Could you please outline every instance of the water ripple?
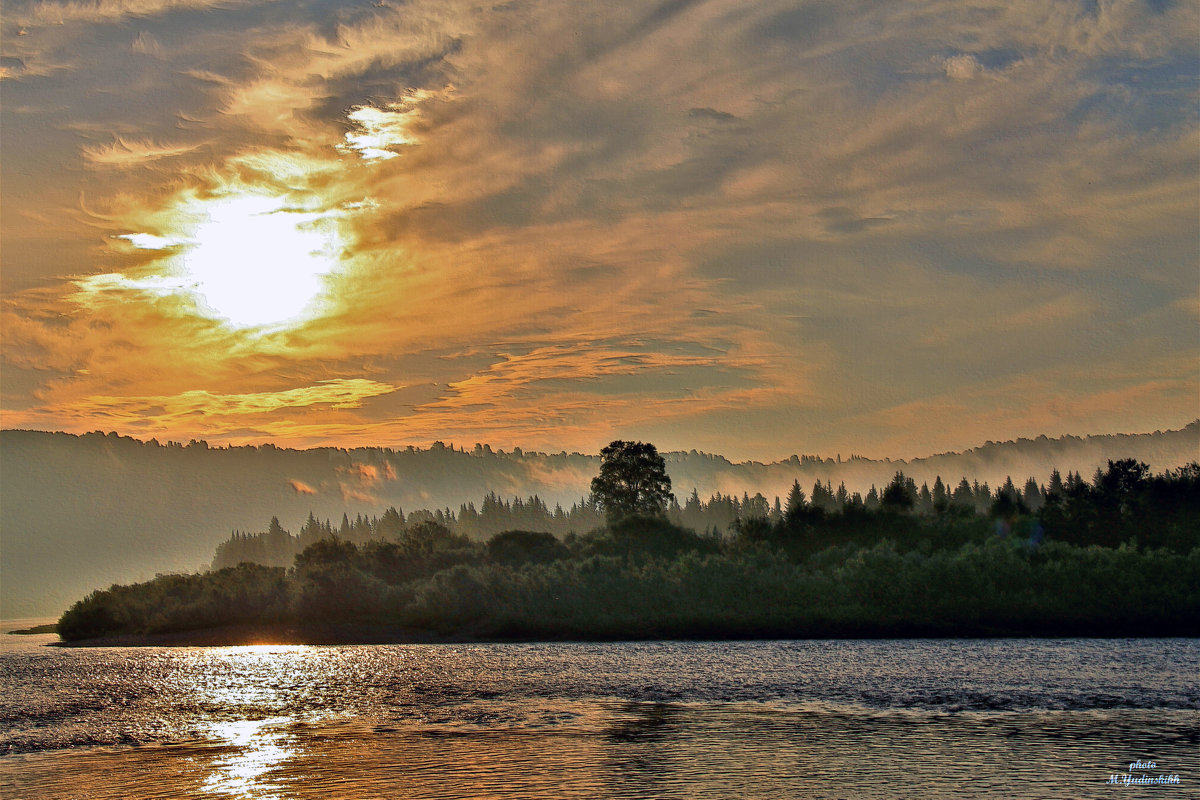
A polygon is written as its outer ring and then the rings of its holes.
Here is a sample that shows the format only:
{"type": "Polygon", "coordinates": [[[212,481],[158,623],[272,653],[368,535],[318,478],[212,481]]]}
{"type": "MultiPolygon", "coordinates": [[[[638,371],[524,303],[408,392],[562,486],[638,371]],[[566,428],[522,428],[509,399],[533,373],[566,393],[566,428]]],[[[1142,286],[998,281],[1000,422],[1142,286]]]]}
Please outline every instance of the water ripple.
{"type": "Polygon", "coordinates": [[[301,797],[724,797],[1112,797],[1103,781],[1136,759],[1151,758],[1200,791],[1200,643],[1195,640],[908,640],[799,642],[543,644],[57,650],[8,648],[0,657],[0,797],[88,796],[301,797]]]}

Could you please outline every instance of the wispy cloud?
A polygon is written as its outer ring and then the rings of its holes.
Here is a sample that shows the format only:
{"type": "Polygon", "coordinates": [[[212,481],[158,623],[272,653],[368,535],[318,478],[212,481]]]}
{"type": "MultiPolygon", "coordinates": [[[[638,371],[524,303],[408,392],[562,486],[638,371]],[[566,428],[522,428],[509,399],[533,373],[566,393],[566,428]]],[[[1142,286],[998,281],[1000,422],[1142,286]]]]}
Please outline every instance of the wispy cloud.
{"type": "Polygon", "coordinates": [[[118,136],[111,144],[80,148],[84,159],[93,165],[122,167],[136,166],[143,163],[185,154],[195,150],[201,145],[163,145],[148,141],[128,140],[118,136]]]}
{"type": "Polygon", "coordinates": [[[109,415],[122,414],[134,415],[149,411],[155,411],[167,415],[202,414],[206,416],[239,416],[324,405],[334,409],[351,409],[359,407],[364,399],[394,391],[395,387],[363,379],[334,379],[313,385],[280,391],[248,394],[219,395],[203,390],[188,391],[177,395],[144,397],[130,396],[92,396],[83,401],[79,410],[85,413],[92,411],[109,415]]]}
{"type": "Polygon", "coordinates": [[[34,25],[61,25],[69,23],[106,23],[129,18],[145,18],[175,11],[210,9],[248,4],[254,0],[82,0],[63,2],[22,2],[18,1],[7,4],[6,14],[12,23],[25,30],[34,25]]]}
{"type": "MultiPolygon", "coordinates": [[[[1200,13],[1191,3],[954,3],[640,2],[592,7],[544,2],[483,8],[456,2],[303,5],[104,0],[6,7],[6,90],[5,163],[5,216],[5,362],[48,374],[18,401],[21,420],[53,427],[192,430],[208,439],[274,437],[300,443],[457,441],[589,448],[630,427],[683,445],[763,457],[854,442],[860,451],[901,455],[973,445],[977,439],[1067,430],[1074,420],[1140,429],[1186,423],[1196,410],[1170,365],[1196,356],[1179,342],[1194,341],[1198,222],[1194,50],[1200,13]],[[271,330],[238,331],[207,314],[185,256],[210,204],[242,193],[271,198],[278,212],[325,220],[333,237],[317,309],[271,330]],[[1116,360],[1157,366],[1107,390],[1086,380],[1116,360]],[[39,163],[36,180],[10,165],[39,163]]],[[[287,251],[265,239],[248,248],[237,274],[287,281],[269,256],[287,251]]]]}

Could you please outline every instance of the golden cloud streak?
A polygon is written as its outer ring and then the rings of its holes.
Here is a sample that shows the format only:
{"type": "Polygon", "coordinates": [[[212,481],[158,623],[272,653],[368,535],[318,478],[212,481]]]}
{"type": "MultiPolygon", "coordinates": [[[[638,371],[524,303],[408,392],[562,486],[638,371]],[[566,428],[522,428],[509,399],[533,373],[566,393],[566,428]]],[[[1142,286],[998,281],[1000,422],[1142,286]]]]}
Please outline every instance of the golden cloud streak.
{"type": "Polygon", "coordinates": [[[1118,4],[1100,14],[1018,0],[981,22],[972,5],[904,3],[837,12],[806,36],[801,61],[774,4],[690,3],[665,16],[637,3],[592,8],[536,2],[496,13],[453,0],[365,6],[351,15],[326,4],[266,15],[233,0],[70,0],[22,7],[8,19],[14,79],[60,76],[52,91],[110,93],[132,81],[176,105],[79,103],[50,113],[58,99],[31,80],[13,117],[21,157],[90,167],[27,180],[5,241],[25,241],[15,285],[59,288],[17,292],[4,312],[5,362],[22,374],[5,424],[118,425],[125,431],[313,443],[458,441],[591,447],[622,425],[676,427],[710,449],[767,418],[780,425],[746,447],[773,448],[776,436],[853,438],[869,428],[895,454],[975,441],[1078,414],[1102,427],[1194,409],[1177,364],[1197,316],[1194,275],[1196,126],[1187,88],[1145,71],[1146,86],[1097,86],[1097,58],[1137,70],[1192,54],[1196,8],[1176,3],[1160,17],[1141,4],[1118,4]],[[1163,360],[1105,390],[1070,368],[1147,361],[1146,353],[1163,360]],[[292,315],[244,316],[245,330],[219,296],[247,299],[256,313],[303,284],[292,315]],[[867,52],[903,80],[852,81],[844,66],[867,52]],[[1000,342],[1023,363],[987,387],[978,378],[1000,342]],[[258,198],[261,207],[223,218],[217,201],[258,198]],[[1133,261],[1149,276],[1154,291],[1129,291],[1133,261]],[[1094,320],[1103,313],[1126,336],[1106,338],[1094,320]],[[1069,108],[1092,108],[1079,122],[1063,118],[1069,108]]]}
{"type": "Polygon", "coordinates": [[[81,152],[85,160],[94,165],[123,168],[139,165],[148,162],[181,155],[195,151],[202,145],[163,145],[148,140],[128,139],[118,136],[112,144],[81,148],[81,152]]]}
{"type": "Polygon", "coordinates": [[[283,409],[325,405],[335,409],[359,409],[363,400],[395,391],[398,387],[365,379],[321,380],[314,385],[275,392],[221,395],[202,390],[187,391],[173,396],[146,397],[92,396],[83,402],[95,411],[118,410],[140,407],[161,407],[168,416],[198,412],[211,416],[231,416],[266,413],[283,409]]]}
{"type": "Polygon", "coordinates": [[[93,0],[89,2],[37,3],[26,13],[13,14],[20,25],[60,25],[72,22],[96,23],[109,22],[129,17],[147,17],[177,10],[208,9],[215,7],[227,7],[231,5],[246,5],[257,0],[93,0]]]}

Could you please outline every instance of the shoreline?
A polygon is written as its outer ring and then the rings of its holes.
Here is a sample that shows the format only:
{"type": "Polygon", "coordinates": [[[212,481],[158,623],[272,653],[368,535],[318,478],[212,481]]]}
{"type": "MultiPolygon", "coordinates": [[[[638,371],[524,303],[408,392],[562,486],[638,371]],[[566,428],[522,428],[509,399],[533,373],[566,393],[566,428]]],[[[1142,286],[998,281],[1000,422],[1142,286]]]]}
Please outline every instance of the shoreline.
{"type": "Polygon", "coordinates": [[[794,630],[696,631],[689,633],[680,631],[570,632],[507,635],[463,632],[451,634],[386,625],[358,623],[304,625],[234,625],[183,631],[140,634],[122,634],[70,641],[51,642],[45,646],[68,648],[121,647],[220,647],[243,646],[436,644],[600,643],[644,641],[716,642],[763,641],[924,639],[1154,639],[1200,638],[1200,631],[1131,630],[1127,627],[1051,628],[1041,630],[968,628],[956,630],[930,629],[925,626],[872,626],[870,630],[829,627],[813,630],[794,630]]]}
{"type": "Polygon", "coordinates": [[[68,648],[115,647],[216,647],[239,646],[340,645],[465,643],[485,640],[466,637],[442,636],[431,632],[380,625],[354,624],[288,625],[251,625],[247,624],[169,632],[138,634],[122,634],[77,640],[52,642],[47,646],[68,648]]]}

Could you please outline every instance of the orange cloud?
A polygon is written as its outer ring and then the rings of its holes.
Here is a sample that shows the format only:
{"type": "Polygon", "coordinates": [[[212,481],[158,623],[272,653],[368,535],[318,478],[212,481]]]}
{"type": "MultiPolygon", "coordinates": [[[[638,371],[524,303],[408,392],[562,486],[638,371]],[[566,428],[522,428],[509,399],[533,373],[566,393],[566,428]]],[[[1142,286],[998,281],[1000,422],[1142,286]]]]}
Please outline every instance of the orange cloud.
{"type": "Polygon", "coordinates": [[[189,153],[202,146],[198,144],[188,145],[163,145],[148,141],[118,137],[110,144],[92,147],[84,147],[81,151],[85,160],[92,165],[111,167],[129,167],[189,153]]]}
{"type": "Polygon", "coordinates": [[[341,484],[340,487],[343,502],[356,501],[373,504],[377,504],[381,501],[374,496],[366,492],[341,484]]]}
{"type": "MultiPolygon", "coordinates": [[[[26,81],[12,117],[12,159],[87,166],[6,178],[4,305],[5,424],[189,438],[340,445],[486,441],[499,446],[593,449],[621,430],[677,436],[681,445],[770,457],[830,445],[886,454],[965,446],[1034,424],[1065,425],[1070,413],[1099,426],[1177,426],[1195,415],[1181,363],[1194,364],[1196,240],[1195,127],[1190,90],[1161,76],[1185,72],[1193,54],[1194,9],[1126,4],[1096,16],[1022,0],[994,14],[905,3],[834,11],[813,31],[771,4],[685,3],[655,14],[636,3],[593,9],[535,1],[500,13],[454,2],[381,3],[349,15],[326,3],[268,15],[256,4],[201,0],[100,0],[33,5],[13,11],[5,81],[26,81]],[[131,84],[172,102],[128,105],[70,101],[126,91],[131,84]],[[1117,361],[1133,371],[1106,388],[1089,379],[1117,361]],[[1129,72],[1147,80],[1110,87],[1094,76],[1129,72]],[[872,80],[837,82],[858,57],[872,80]],[[174,47],[182,20],[203,47],[174,47]],[[153,17],[153,38],[137,25],[95,24],[153,17]],[[219,208],[251,199],[229,226],[219,208]],[[264,312],[303,284],[282,312],[264,312]],[[1089,108],[1079,119],[1064,119],[1061,108],[1089,108]]],[[[383,464],[345,477],[353,492],[391,478],[383,464]]]]}

